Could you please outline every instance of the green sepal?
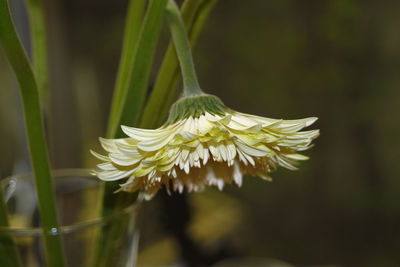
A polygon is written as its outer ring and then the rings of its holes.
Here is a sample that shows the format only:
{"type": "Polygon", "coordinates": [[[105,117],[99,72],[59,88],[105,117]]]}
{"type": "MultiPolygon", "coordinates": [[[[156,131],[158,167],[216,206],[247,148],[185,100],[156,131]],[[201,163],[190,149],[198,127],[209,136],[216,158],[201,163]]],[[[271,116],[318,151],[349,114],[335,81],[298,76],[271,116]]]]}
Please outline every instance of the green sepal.
{"type": "Polygon", "coordinates": [[[181,98],[176,102],[172,105],[169,113],[169,117],[166,124],[174,123],[180,120],[185,119],[189,117],[197,118],[203,115],[207,112],[214,115],[218,115],[223,116],[228,110],[228,109],[221,100],[217,97],[213,95],[205,94],[190,96],[186,96],[181,98]]]}

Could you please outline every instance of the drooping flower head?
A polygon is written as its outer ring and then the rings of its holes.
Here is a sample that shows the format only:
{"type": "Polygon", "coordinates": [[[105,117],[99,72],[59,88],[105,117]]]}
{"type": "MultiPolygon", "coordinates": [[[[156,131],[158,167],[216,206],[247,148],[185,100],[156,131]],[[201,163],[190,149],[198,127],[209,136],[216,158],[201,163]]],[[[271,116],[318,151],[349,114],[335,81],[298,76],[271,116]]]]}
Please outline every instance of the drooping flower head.
{"type": "Polygon", "coordinates": [[[105,181],[112,181],[121,180],[121,190],[132,192],[140,190],[148,197],[152,196],[164,185],[166,189],[180,192],[201,190],[206,186],[215,186],[222,190],[225,184],[234,183],[241,187],[244,173],[270,180],[269,174],[279,166],[292,170],[296,170],[297,162],[308,158],[298,153],[309,148],[312,142],[319,134],[318,130],[301,131],[318,119],[314,117],[294,120],[273,119],[241,113],[227,108],[216,96],[203,94],[182,98],[172,106],[168,121],[161,127],[157,129],[144,129],[122,126],[123,131],[128,137],[119,139],[99,139],[107,155],[92,153],[102,161],[94,172],[101,179],[105,181]]]}
{"type": "Polygon", "coordinates": [[[128,137],[119,139],[99,139],[107,155],[92,153],[102,161],[94,172],[103,181],[113,181],[122,180],[121,189],[128,192],[143,191],[148,198],[152,196],[163,186],[169,191],[198,191],[207,186],[215,186],[222,190],[225,184],[235,183],[241,186],[244,173],[269,179],[269,174],[279,166],[295,170],[298,161],[308,158],[298,153],[309,148],[313,139],[319,135],[319,130],[302,131],[302,129],[312,124],[316,119],[315,117],[297,120],[284,120],[272,119],[240,113],[227,108],[216,96],[204,94],[200,87],[195,70],[187,33],[179,9],[173,0],[169,0],[166,9],[166,13],[181,71],[183,84],[183,97],[172,106],[169,118],[165,124],[157,129],[144,129],[122,126],[123,131],[128,137]]]}

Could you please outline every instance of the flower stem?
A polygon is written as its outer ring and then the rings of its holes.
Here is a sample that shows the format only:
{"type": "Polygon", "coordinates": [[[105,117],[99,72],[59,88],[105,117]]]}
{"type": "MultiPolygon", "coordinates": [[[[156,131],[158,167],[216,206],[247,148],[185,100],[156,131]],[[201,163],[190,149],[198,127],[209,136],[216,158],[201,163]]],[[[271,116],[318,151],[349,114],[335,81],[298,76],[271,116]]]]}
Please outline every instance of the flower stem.
{"type": "Polygon", "coordinates": [[[195,69],[189,41],[187,31],[184,23],[179,9],[174,0],[169,0],[166,8],[166,12],[168,21],[172,36],[173,41],[181,68],[183,82],[184,88],[184,96],[199,95],[203,93],[200,87],[195,69]]]}
{"type": "Polygon", "coordinates": [[[25,122],[30,152],[31,161],[35,178],[40,215],[41,222],[45,244],[46,255],[48,266],[55,266],[60,267],[64,266],[64,261],[62,245],[58,222],[55,199],[46,144],[38,92],[38,87],[30,64],[21,43],[18,37],[12,21],[7,0],[0,0],[0,41],[15,73],[20,86],[20,91],[24,108],[25,122]]]}
{"type": "MultiPolygon", "coordinates": [[[[160,68],[158,72],[154,87],[150,95],[144,110],[140,125],[143,128],[154,128],[160,126],[165,119],[176,94],[179,80],[179,65],[172,41],[171,41],[166,52],[160,68]]],[[[209,13],[217,2],[217,0],[205,0],[201,1],[197,0],[187,0],[182,3],[181,11],[183,20],[188,29],[191,46],[193,47],[209,13]]]]}

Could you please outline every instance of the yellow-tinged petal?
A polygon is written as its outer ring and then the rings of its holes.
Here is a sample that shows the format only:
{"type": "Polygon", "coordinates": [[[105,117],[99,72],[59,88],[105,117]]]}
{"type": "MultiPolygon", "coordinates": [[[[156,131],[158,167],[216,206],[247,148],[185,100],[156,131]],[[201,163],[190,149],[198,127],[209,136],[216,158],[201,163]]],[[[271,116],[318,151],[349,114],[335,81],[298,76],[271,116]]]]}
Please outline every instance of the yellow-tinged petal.
{"type": "Polygon", "coordinates": [[[143,159],[135,157],[130,157],[129,155],[118,153],[110,153],[109,156],[110,160],[114,163],[121,166],[130,166],[135,164],[141,161],[143,159]]]}
{"type": "Polygon", "coordinates": [[[222,190],[225,185],[234,183],[241,187],[243,180],[243,174],[257,175],[264,179],[270,179],[269,173],[279,166],[296,171],[298,162],[309,158],[298,153],[312,146],[312,142],[319,134],[319,130],[300,131],[311,124],[317,119],[313,117],[296,120],[271,119],[227,110],[225,115],[205,112],[197,117],[188,117],[152,130],[122,126],[123,131],[129,137],[120,139],[100,139],[102,146],[108,154],[104,156],[92,151],[93,155],[102,161],[94,172],[101,180],[110,181],[126,179],[121,185],[121,190],[133,192],[141,189],[147,197],[151,197],[163,186],[170,190],[181,192],[186,188],[189,192],[202,190],[206,185],[215,186],[222,190]]]}

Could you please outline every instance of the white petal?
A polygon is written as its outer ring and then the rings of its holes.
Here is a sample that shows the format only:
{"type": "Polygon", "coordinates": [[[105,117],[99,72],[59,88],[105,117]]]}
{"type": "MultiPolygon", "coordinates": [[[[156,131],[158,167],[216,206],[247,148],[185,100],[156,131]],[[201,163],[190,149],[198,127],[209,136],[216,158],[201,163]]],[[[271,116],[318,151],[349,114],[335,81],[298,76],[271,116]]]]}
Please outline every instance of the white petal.
{"type": "Polygon", "coordinates": [[[241,152],[238,148],[237,153],[239,156],[240,161],[242,161],[247,167],[248,163],[248,162],[246,158],[243,153],[244,152],[241,152]]]}
{"type": "Polygon", "coordinates": [[[286,168],[290,170],[297,170],[298,168],[294,166],[286,160],[284,158],[278,157],[277,158],[279,165],[281,165],[281,166],[286,168]]]}
{"type": "Polygon", "coordinates": [[[228,156],[227,153],[228,155],[227,149],[224,144],[219,144],[221,145],[218,145],[217,149],[219,152],[219,153],[224,161],[227,161],[228,156]]]}
{"type": "Polygon", "coordinates": [[[234,144],[233,143],[229,143],[227,146],[228,158],[227,156],[228,160],[229,161],[233,160],[236,156],[237,152],[236,154],[236,148],[234,144]]]}
{"type": "Polygon", "coordinates": [[[112,163],[108,162],[104,163],[102,163],[97,165],[98,168],[102,170],[107,171],[115,170],[116,168],[112,163]]]}
{"type": "Polygon", "coordinates": [[[210,131],[215,127],[210,121],[208,121],[204,115],[203,115],[199,117],[198,122],[198,130],[197,128],[198,134],[203,135],[207,134],[210,131]]]}
{"type": "Polygon", "coordinates": [[[110,161],[108,157],[100,154],[92,150],[90,150],[90,153],[97,158],[104,161],[110,161]]]}
{"type": "Polygon", "coordinates": [[[203,160],[203,165],[206,165],[207,161],[208,163],[209,155],[209,150],[207,149],[202,150],[204,151],[203,160]]]}
{"type": "Polygon", "coordinates": [[[189,161],[186,161],[184,165],[184,170],[186,174],[189,174],[190,168],[189,161]]]}
{"type": "Polygon", "coordinates": [[[305,160],[309,159],[309,157],[299,154],[286,154],[285,157],[296,160],[305,160]]]}
{"type": "Polygon", "coordinates": [[[133,165],[139,162],[142,158],[135,158],[122,154],[118,153],[111,153],[110,152],[109,157],[115,164],[122,166],[128,166],[133,165]]]}
{"type": "Polygon", "coordinates": [[[235,141],[235,143],[239,149],[243,151],[245,153],[252,156],[259,157],[263,157],[267,155],[268,153],[268,152],[258,149],[254,147],[249,146],[239,141],[235,141]]]}
{"type": "Polygon", "coordinates": [[[98,178],[105,181],[113,181],[125,178],[134,172],[134,168],[133,170],[127,171],[114,170],[112,171],[106,171],[97,173],[98,178]]]}
{"type": "Polygon", "coordinates": [[[242,180],[243,176],[243,175],[240,169],[239,163],[235,161],[234,168],[233,178],[236,184],[240,187],[241,187],[243,179],[242,180]]]}
{"type": "Polygon", "coordinates": [[[159,150],[160,149],[166,145],[174,138],[174,134],[172,132],[171,134],[167,136],[163,136],[163,138],[157,138],[143,141],[138,143],[138,148],[144,151],[149,151],[147,152],[159,150]]]}
{"type": "Polygon", "coordinates": [[[210,145],[209,148],[209,150],[212,156],[213,156],[213,160],[219,162],[223,160],[223,155],[222,157],[221,150],[219,148],[219,144],[218,147],[214,146],[215,145],[210,145]]]}
{"type": "Polygon", "coordinates": [[[99,140],[103,148],[108,152],[117,152],[118,149],[117,148],[113,139],[109,139],[101,138],[100,136],[99,140]]]}
{"type": "Polygon", "coordinates": [[[171,132],[175,130],[182,125],[183,121],[178,122],[180,123],[176,123],[168,126],[164,128],[152,129],[147,129],[137,128],[125,126],[121,126],[123,132],[130,137],[137,140],[143,140],[155,138],[162,136],[171,132]]]}

